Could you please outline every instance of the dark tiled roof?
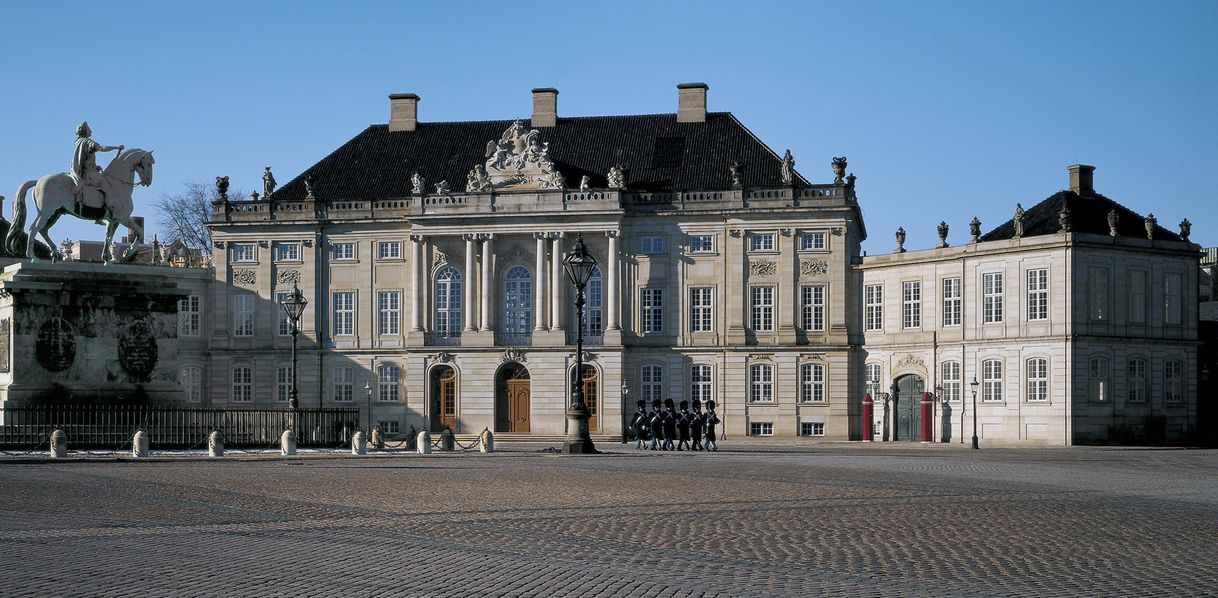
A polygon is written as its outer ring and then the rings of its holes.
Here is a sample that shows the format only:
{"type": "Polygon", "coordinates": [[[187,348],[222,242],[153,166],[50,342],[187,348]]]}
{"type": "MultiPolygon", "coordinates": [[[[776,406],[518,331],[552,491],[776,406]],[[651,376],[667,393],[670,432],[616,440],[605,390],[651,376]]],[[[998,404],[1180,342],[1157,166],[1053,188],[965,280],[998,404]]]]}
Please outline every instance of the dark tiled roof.
{"type": "MultiPolygon", "coordinates": [[[[1064,203],[1069,205],[1072,232],[1109,235],[1107,217],[1109,212],[1115,208],[1119,216],[1117,228],[1118,235],[1146,239],[1146,231],[1143,216],[1102,195],[1096,194],[1081,196],[1074,191],[1062,190],[1024,211],[1024,237],[1060,233],[1059,213],[1064,203]]],[[[1008,220],[980,237],[980,241],[1006,240],[1014,237],[1014,223],[1008,220]]],[[[1178,234],[1160,226],[1156,226],[1154,239],[1181,240],[1178,234]]]]}
{"type": "MultiPolygon", "coordinates": [[[[744,165],[743,184],[749,187],[781,186],[781,158],[752,134],[731,113],[709,113],[704,123],[677,123],[675,114],[559,118],[556,127],[539,128],[541,141],[548,142],[550,155],[570,187],[577,187],[582,176],[588,174],[592,187],[607,187],[606,175],[611,167],[622,162],[630,167],[627,185],[629,190],[656,191],[730,188],[729,164],[736,159],[744,165]]],[[[426,180],[429,193],[441,180],[447,180],[454,191],[464,191],[469,170],[486,159],[487,142],[500,139],[512,120],[420,123],[415,131],[390,132],[387,125],[372,125],[272,194],[275,199],[289,200],[305,198],[304,178],[316,174],[315,195],[322,199],[377,199],[409,196],[411,174],[417,170],[426,180]]]]}

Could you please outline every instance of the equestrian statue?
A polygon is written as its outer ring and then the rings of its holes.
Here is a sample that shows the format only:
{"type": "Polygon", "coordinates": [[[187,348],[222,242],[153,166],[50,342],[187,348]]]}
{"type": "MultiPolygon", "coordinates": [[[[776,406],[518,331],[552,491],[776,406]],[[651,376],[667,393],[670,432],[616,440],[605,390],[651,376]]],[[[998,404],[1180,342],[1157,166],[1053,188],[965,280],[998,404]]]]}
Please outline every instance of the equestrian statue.
{"type": "Polygon", "coordinates": [[[63,259],[63,255],[49,236],[48,230],[64,214],[106,225],[106,233],[102,256],[105,265],[113,261],[112,247],[113,235],[120,223],[134,232],[136,237],[118,261],[127,262],[133,257],[144,238],[143,230],[132,217],[133,207],[132,194],[135,185],[151,186],[154,160],[152,150],[103,145],[91,139],[92,133],[87,122],[82,122],[77,129],[77,138],[71,172],[49,174],[37,180],[28,180],[20,186],[13,201],[13,221],[4,240],[6,250],[12,255],[35,259],[36,237],[40,235],[51,249],[52,261],[63,259]],[[22,235],[25,221],[25,195],[32,187],[35,215],[24,240],[22,235]],[[118,151],[117,156],[102,170],[96,165],[96,153],[118,151]]]}

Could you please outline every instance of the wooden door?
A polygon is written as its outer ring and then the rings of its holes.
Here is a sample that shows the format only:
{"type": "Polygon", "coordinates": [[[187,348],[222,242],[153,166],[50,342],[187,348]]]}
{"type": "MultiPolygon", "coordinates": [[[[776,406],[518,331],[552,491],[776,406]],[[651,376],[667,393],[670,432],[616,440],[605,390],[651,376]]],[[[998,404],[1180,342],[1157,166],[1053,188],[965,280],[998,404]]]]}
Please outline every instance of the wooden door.
{"type": "Polygon", "coordinates": [[[583,398],[585,404],[589,410],[590,415],[589,424],[590,431],[599,431],[598,417],[599,405],[599,377],[596,368],[592,366],[585,365],[583,369],[583,375],[581,379],[583,398]]]}
{"type": "Polygon", "coordinates": [[[530,431],[530,396],[531,392],[530,379],[512,379],[507,381],[508,411],[508,431],[526,433],[530,431]]]}
{"type": "Polygon", "coordinates": [[[897,424],[895,429],[897,433],[896,440],[907,441],[920,441],[921,435],[921,399],[924,388],[924,383],[921,377],[914,375],[906,375],[897,380],[896,410],[897,424]]]}
{"type": "Polygon", "coordinates": [[[456,409],[456,370],[450,367],[443,367],[433,371],[434,383],[432,389],[432,421],[433,431],[441,431],[447,427],[457,432],[456,409]]]}

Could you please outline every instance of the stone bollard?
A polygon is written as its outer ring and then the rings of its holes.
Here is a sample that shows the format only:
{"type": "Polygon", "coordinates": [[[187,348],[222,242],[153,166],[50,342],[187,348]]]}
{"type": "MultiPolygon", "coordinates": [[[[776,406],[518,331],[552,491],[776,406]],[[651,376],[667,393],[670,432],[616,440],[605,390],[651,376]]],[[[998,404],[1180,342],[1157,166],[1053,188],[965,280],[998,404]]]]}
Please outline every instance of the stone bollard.
{"type": "Polygon", "coordinates": [[[431,440],[430,433],[426,430],[424,430],[419,432],[416,438],[416,450],[418,454],[431,454],[431,440]]]}
{"type": "Polygon", "coordinates": [[[50,458],[63,458],[67,456],[67,438],[65,432],[60,429],[55,429],[50,436],[50,458]]]}
{"type": "Polygon", "coordinates": [[[147,434],[142,430],[138,430],[133,437],[133,441],[132,456],[136,458],[145,458],[148,456],[149,448],[149,440],[147,434]]]}
{"type": "Polygon", "coordinates": [[[441,451],[451,452],[455,450],[455,436],[451,429],[446,427],[441,433],[440,438],[440,447],[441,451]]]}
{"type": "Polygon", "coordinates": [[[294,456],[296,453],[296,435],[292,429],[286,429],[281,436],[281,455],[286,456],[294,456]]]}
{"type": "Polygon", "coordinates": [[[214,430],[208,437],[208,457],[223,457],[224,453],[223,436],[219,430],[214,430]]]}
{"type": "Polygon", "coordinates": [[[352,435],[351,450],[352,455],[365,455],[367,451],[367,447],[364,434],[362,430],[358,430],[352,435]]]}
{"type": "Polygon", "coordinates": [[[493,433],[487,428],[484,429],[480,436],[480,452],[485,453],[494,453],[494,440],[493,433]]]}
{"type": "Polygon", "coordinates": [[[372,429],[370,436],[370,443],[376,450],[384,450],[384,440],[379,426],[377,426],[372,429]]]}

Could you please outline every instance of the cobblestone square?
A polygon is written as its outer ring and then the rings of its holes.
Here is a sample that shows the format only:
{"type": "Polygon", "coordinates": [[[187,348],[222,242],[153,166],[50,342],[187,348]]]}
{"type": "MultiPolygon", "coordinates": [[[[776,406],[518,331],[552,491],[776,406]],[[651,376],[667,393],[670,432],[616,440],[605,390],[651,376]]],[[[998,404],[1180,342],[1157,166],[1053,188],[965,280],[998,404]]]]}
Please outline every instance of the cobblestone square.
{"type": "Polygon", "coordinates": [[[709,454],[637,452],[616,444],[603,456],[567,457],[537,451],[540,446],[517,445],[497,454],[377,455],[360,458],[334,453],[283,457],[235,453],[219,460],[162,455],[146,461],[93,457],[69,463],[17,458],[0,461],[0,596],[196,596],[554,596],[1213,595],[1218,589],[1218,451],[1071,448],[966,450],[955,446],[881,446],[724,443],[731,449],[709,454]]]}

